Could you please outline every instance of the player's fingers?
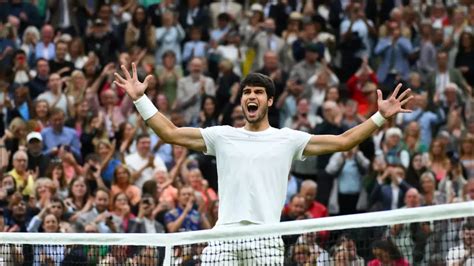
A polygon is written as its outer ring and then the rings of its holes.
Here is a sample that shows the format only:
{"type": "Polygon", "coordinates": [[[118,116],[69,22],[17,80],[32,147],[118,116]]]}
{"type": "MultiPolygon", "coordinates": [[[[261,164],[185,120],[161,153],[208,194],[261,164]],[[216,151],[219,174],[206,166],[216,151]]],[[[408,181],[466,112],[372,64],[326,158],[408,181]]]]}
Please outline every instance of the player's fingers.
{"type": "Polygon", "coordinates": [[[403,113],[411,113],[412,111],[413,110],[405,109],[401,109],[400,112],[403,113]]]}
{"type": "Polygon", "coordinates": [[[121,65],[121,68],[124,74],[126,79],[128,80],[131,79],[130,73],[129,72],[125,67],[124,65],[121,65]]]}
{"type": "Polygon", "coordinates": [[[402,101],[401,102],[401,106],[403,106],[404,105],[412,99],[415,97],[412,95],[402,101]]]}
{"type": "Polygon", "coordinates": [[[115,79],[117,81],[122,83],[126,83],[126,81],[120,74],[116,73],[114,73],[115,79]]]}
{"type": "Polygon", "coordinates": [[[137,76],[137,70],[135,62],[132,62],[132,77],[134,80],[138,79],[137,76]]]}
{"type": "Polygon", "coordinates": [[[143,82],[146,87],[148,87],[148,85],[151,81],[153,77],[152,75],[148,75],[145,79],[144,82],[143,82]]]}
{"type": "Polygon", "coordinates": [[[400,100],[403,100],[411,91],[411,90],[409,87],[408,89],[401,93],[399,97],[396,99],[400,100]]]}
{"type": "Polygon", "coordinates": [[[396,87],[392,95],[392,97],[397,98],[397,96],[401,87],[402,87],[402,85],[400,82],[396,87]]]}
{"type": "Polygon", "coordinates": [[[119,87],[126,88],[126,84],[125,83],[121,83],[116,80],[113,82],[119,87]]]}
{"type": "Polygon", "coordinates": [[[382,97],[383,97],[382,94],[381,90],[379,89],[377,89],[377,95],[378,101],[384,100],[383,99],[382,97]]]}

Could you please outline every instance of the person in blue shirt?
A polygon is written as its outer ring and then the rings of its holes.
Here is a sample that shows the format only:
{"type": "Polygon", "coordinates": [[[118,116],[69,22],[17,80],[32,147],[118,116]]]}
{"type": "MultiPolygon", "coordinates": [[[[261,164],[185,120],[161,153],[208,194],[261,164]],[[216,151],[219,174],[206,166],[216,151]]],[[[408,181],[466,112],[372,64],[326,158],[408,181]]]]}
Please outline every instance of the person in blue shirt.
{"type": "Polygon", "coordinates": [[[65,114],[63,110],[56,108],[52,108],[50,115],[50,126],[43,129],[41,133],[43,139],[44,145],[44,152],[49,155],[54,155],[58,153],[60,148],[62,148],[68,152],[72,152],[76,159],[81,158],[80,143],[76,131],[72,128],[66,127],[64,126],[65,120],[65,114]]]}
{"type": "Polygon", "coordinates": [[[210,225],[208,220],[204,212],[201,212],[193,208],[195,199],[194,193],[194,189],[190,186],[183,186],[178,192],[178,204],[176,208],[171,210],[165,214],[165,222],[167,231],[171,233],[176,232],[190,231],[194,231],[204,229],[210,229],[210,225]]]}

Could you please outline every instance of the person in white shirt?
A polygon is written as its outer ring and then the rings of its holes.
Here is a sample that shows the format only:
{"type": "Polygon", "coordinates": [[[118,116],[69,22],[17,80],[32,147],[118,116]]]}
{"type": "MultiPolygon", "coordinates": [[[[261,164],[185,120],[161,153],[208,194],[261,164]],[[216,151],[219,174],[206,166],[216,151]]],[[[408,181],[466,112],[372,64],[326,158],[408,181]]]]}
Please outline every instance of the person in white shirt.
{"type": "Polygon", "coordinates": [[[462,241],[460,245],[450,249],[446,258],[446,264],[450,266],[461,266],[474,265],[474,222],[469,222],[464,224],[460,233],[460,237],[462,241]]]}
{"type": "MultiPolygon", "coordinates": [[[[272,80],[267,76],[256,73],[249,74],[240,85],[241,105],[246,121],[244,127],[216,126],[203,129],[184,127],[179,128],[160,113],[144,93],[152,77],[148,75],[142,83],[137,78],[136,64],[132,62],[132,76],[123,65],[124,78],[117,73],[115,83],[126,90],[142,117],[164,142],[175,144],[216,156],[217,160],[219,195],[219,216],[215,227],[235,227],[256,224],[274,224],[279,223],[281,211],[285,201],[288,174],[293,160],[303,160],[305,157],[351,149],[375,132],[387,119],[400,112],[410,112],[402,107],[412,98],[409,89],[397,96],[402,85],[399,84],[390,98],[383,100],[381,91],[378,91],[378,101],[379,111],[372,118],[340,135],[314,135],[286,128],[277,129],[270,126],[268,118],[268,108],[273,105],[275,90],[272,80]]],[[[239,241],[232,243],[218,241],[204,249],[202,259],[203,265],[220,265],[223,261],[244,262],[251,264],[283,264],[283,244],[280,236],[264,243],[260,239],[249,241],[239,241]]]]}
{"type": "Polygon", "coordinates": [[[145,182],[152,179],[155,171],[158,170],[162,170],[167,171],[166,166],[162,159],[158,156],[154,156],[151,152],[151,140],[149,134],[142,134],[137,137],[136,142],[136,147],[137,151],[125,157],[125,163],[130,169],[132,173],[132,179],[137,187],[141,189],[145,182]]]}

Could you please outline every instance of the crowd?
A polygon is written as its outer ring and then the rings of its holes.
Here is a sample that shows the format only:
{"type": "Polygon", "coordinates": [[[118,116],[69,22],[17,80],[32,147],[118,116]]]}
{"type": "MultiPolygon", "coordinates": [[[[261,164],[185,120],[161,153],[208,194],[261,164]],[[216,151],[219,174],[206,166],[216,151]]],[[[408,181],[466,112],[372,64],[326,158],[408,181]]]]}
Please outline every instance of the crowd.
{"type": "MultiPolygon", "coordinates": [[[[218,125],[244,126],[245,120],[239,100],[239,82],[247,73],[256,72],[271,76],[277,93],[268,114],[271,125],[278,128],[287,127],[315,134],[339,134],[367,119],[377,110],[377,87],[387,96],[398,82],[412,89],[414,98],[406,107],[414,112],[399,115],[354,150],[320,156],[294,163],[289,178],[286,207],[282,210],[282,221],[441,204],[474,200],[474,3],[466,0],[391,0],[311,1],[303,0],[259,1],[205,0],[132,0],[126,1],[0,0],[0,168],[2,172],[0,187],[0,232],[66,232],[145,233],[181,232],[213,228],[217,220],[219,204],[215,158],[162,142],[146,125],[123,89],[113,83],[115,72],[121,73],[120,64],[130,68],[131,62],[137,62],[140,81],[147,75],[154,76],[146,92],[161,112],[177,126],[206,127],[218,125]]],[[[358,258],[353,238],[346,235],[333,236],[328,232],[293,239],[290,257],[302,265],[317,260],[345,264],[350,257],[353,263],[383,265],[388,254],[399,254],[397,259],[415,264],[428,260],[419,253],[437,237],[454,237],[434,233],[440,224],[421,224],[416,232],[411,225],[392,226],[373,245],[374,254],[358,258]]],[[[456,238],[443,248],[442,258],[462,266],[474,251],[474,228],[469,221],[454,225],[468,244],[456,238]]],[[[55,260],[38,251],[34,251],[44,260],[55,260]]],[[[153,254],[153,249],[142,249],[139,253],[153,254]]],[[[109,253],[103,260],[114,260],[109,253]]]]}

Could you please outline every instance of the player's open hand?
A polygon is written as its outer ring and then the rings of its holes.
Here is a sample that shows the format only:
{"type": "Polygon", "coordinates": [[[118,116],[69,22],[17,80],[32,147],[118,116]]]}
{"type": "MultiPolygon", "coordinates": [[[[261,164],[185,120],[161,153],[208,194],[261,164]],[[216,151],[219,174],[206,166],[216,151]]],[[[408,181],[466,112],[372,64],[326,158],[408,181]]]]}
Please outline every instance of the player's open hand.
{"type": "Polygon", "coordinates": [[[114,83],[119,86],[125,89],[127,93],[134,101],[138,99],[143,96],[147,88],[150,81],[153,77],[149,74],[142,83],[138,80],[137,73],[136,64],[132,62],[132,76],[129,72],[124,65],[120,65],[125,77],[123,77],[119,74],[115,72],[115,79],[114,83]]]}
{"type": "Polygon", "coordinates": [[[410,95],[411,89],[408,89],[399,95],[398,94],[403,84],[398,84],[395,89],[393,93],[390,97],[383,101],[381,90],[377,90],[378,101],[378,105],[379,111],[383,117],[387,119],[399,113],[408,113],[412,111],[402,107],[414,97],[410,95]]]}

